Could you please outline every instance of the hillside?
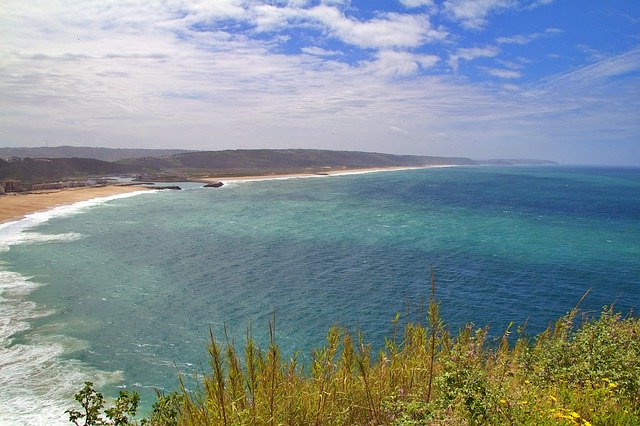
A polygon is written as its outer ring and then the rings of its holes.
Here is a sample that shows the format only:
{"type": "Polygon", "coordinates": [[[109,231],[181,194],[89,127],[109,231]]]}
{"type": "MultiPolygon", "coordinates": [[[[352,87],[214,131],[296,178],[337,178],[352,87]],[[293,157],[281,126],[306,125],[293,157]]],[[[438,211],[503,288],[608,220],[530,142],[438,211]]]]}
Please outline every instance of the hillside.
{"type": "Polygon", "coordinates": [[[290,150],[265,150],[232,150],[182,153],[171,156],[129,159],[120,161],[119,163],[140,168],[171,169],[188,170],[211,173],[219,175],[263,174],[282,172],[321,171],[325,169],[382,167],[440,165],[474,165],[473,159],[457,157],[442,157],[386,154],[378,153],[300,149],[290,150]]]}
{"type": "Polygon", "coordinates": [[[145,157],[168,156],[190,151],[175,149],[138,149],[91,147],[60,146],[56,147],[10,147],[0,148],[0,157],[6,158],[10,157],[27,158],[91,158],[111,162],[129,158],[145,157]]]}
{"type": "Polygon", "coordinates": [[[0,159],[0,180],[15,179],[27,184],[43,182],[48,182],[71,178],[81,178],[89,176],[93,176],[128,173],[136,171],[135,167],[116,163],[103,161],[90,158],[66,158],[38,159],[26,158],[21,160],[9,161],[0,159]]]}
{"type": "Polygon", "coordinates": [[[444,157],[409,155],[398,155],[379,153],[301,149],[281,150],[260,149],[255,150],[193,151],[168,154],[178,150],[140,150],[76,147],[57,147],[53,148],[0,148],[0,152],[30,154],[25,158],[0,160],[0,180],[15,179],[27,184],[90,176],[116,174],[145,174],[145,179],[158,180],[184,180],[206,176],[224,176],[263,175],[285,173],[316,173],[346,169],[425,166],[434,165],[469,165],[488,164],[493,165],[558,164],[552,161],[534,160],[488,160],[476,161],[462,157],[444,157]],[[117,161],[106,161],[88,157],[59,158],[52,156],[45,158],[38,156],[44,153],[62,155],[67,152],[83,153],[87,156],[100,156],[104,158],[118,158],[125,155],[148,155],[141,157],[121,159],[117,161]]]}

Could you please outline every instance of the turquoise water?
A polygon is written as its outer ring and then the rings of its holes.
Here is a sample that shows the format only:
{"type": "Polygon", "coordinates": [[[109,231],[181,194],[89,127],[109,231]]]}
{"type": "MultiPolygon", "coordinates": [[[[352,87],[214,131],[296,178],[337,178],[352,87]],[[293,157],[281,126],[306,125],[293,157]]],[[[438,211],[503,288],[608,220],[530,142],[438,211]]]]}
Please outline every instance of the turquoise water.
{"type": "Polygon", "coordinates": [[[305,353],[322,342],[327,328],[335,323],[364,331],[369,341],[379,345],[391,328],[390,319],[429,294],[430,267],[435,267],[438,295],[447,324],[454,331],[467,322],[488,326],[498,335],[510,321],[527,324],[528,333],[540,332],[552,320],[566,312],[591,288],[581,307],[594,313],[610,302],[625,312],[640,305],[640,169],[569,167],[486,168],[471,167],[415,170],[330,177],[231,183],[216,191],[186,183],[184,191],[158,192],[114,199],[0,229],[5,241],[0,257],[3,269],[0,305],[4,330],[0,360],[0,419],[8,419],[10,424],[36,424],[35,418],[46,415],[32,408],[39,401],[48,400],[48,412],[67,408],[74,392],[86,378],[98,382],[109,395],[124,387],[143,393],[146,406],[151,402],[151,388],[174,389],[179,371],[189,377],[207,369],[206,347],[208,330],[221,337],[225,323],[231,339],[242,341],[250,324],[258,341],[266,342],[267,321],[276,310],[276,337],[287,354],[305,353]]]}

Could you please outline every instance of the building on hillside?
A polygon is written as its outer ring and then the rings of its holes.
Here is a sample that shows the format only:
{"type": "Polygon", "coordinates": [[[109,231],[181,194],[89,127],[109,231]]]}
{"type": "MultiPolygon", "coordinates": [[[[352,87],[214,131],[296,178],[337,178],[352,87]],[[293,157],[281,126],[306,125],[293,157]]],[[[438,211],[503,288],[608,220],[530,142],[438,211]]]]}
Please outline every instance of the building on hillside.
{"type": "Polygon", "coordinates": [[[16,180],[6,180],[4,183],[4,188],[5,192],[22,192],[23,190],[22,185],[21,187],[21,182],[16,180]]]}
{"type": "Polygon", "coordinates": [[[74,188],[90,186],[94,186],[96,184],[90,180],[85,180],[83,181],[73,181],[51,182],[41,183],[37,184],[33,184],[31,188],[33,191],[46,190],[52,190],[68,188],[74,188]]]}

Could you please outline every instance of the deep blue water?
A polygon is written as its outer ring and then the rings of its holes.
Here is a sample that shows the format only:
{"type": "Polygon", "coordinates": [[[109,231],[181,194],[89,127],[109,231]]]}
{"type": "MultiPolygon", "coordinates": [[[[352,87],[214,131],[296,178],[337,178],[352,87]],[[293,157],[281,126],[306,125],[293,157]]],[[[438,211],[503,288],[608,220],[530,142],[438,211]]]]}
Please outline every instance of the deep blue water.
{"type": "MultiPolygon", "coordinates": [[[[322,343],[324,334],[333,323],[360,330],[377,346],[389,332],[395,312],[405,312],[407,305],[414,320],[420,299],[429,295],[431,267],[435,268],[437,294],[446,323],[454,331],[466,323],[489,327],[498,336],[510,321],[526,325],[530,334],[542,331],[548,323],[572,308],[588,289],[592,290],[581,306],[594,314],[611,302],[624,312],[640,307],[640,169],[577,167],[468,167],[376,173],[346,176],[233,183],[215,191],[188,183],[184,191],[161,192],[114,200],[22,230],[22,239],[0,255],[5,270],[21,274],[4,277],[6,281],[29,278],[29,282],[43,284],[26,294],[15,294],[1,303],[27,303],[41,318],[26,318],[32,328],[16,332],[4,345],[7,358],[46,356],[46,348],[59,343],[50,364],[42,366],[44,389],[33,391],[37,378],[20,388],[15,380],[0,381],[0,389],[11,386],[14,400],[0,402],[0,414],[15,411],[15,399],[28,393],[35,399],[48,393],[46,388],[63,379],[75,386],[92,374],[110,395],[123,385],[150,396],[152,387],[175,388],[178,372],[189,375],[207,369],[206,346],[209,328],[220,337],[225,323],[231,339],[242,342],[250,325],[257,340],[266,343],[268,318],[276,311],[276,336],[286,354],[305,353],[322,343]],[[47,377],[46,368],[55,369],[56,374],[47,377]]],[[[18,368],[1,370],[0,377],[25,372],[18,368]]]]}

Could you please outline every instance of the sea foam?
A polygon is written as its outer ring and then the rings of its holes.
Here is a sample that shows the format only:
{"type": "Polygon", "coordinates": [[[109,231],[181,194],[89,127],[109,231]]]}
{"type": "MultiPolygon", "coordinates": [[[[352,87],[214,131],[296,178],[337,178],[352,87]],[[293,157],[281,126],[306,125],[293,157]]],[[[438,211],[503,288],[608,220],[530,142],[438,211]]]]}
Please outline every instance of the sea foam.
{"type": "MultiPolygon", "coordinates": [[[[110,383],[116,383],[122,380],[122,373],[101,371],[73,359],[63,359],[67,355],[87,348],[87,342],[62,335],[40,335],[36,333],[27,333],[19,339],[15,336],[30,329],[30,321],[53,313],[24,297],[42,284],[35,282],[29,277],[5,270],[0,270],[0,425],[68,425],[68,418],[63,411],[73,404],[73,396],[86,380],[92,380],[97,387],[110,383]]],[[[69,216],[106,202],[157,191],[142,191],[97,198],[28,215],[24,219],[0,225],[0,253],[18,244],[39,244],[57,241],[72,241],[82,238],[81,234],[73,232],[58,234],[43,234],[29,230],[55,217],[69,216]]]]}

